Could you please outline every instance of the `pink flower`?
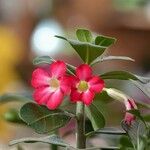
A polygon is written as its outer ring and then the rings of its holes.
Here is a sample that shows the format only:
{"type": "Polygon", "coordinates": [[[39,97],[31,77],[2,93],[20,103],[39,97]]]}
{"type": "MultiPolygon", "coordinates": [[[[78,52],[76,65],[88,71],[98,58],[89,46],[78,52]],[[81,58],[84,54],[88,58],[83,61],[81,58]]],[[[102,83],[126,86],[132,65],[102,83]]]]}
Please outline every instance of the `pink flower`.
{"type": "Polygon", "coordinates": [[[72,86],[71,93],[71,101],[74,102],[81,101],[87,105],[90,105],[94,98],[95,94],[101,92],[104,86],[104,81],[98,76],[92,76],[92,70],[90,66],[86,64],[81,64],[76,70],[76,76],[73,76],[72,86]]]}
{"type": "Polygon", "coordinates": [[[56,109],[61,103],[64,97],[64,95],[68,94],[68,93],[70,90],[70,83],[67,76],[65,75],[66,73],[66,65],[64,62],[60,61],[56,61],[50,65],[49,72],[43,69],[39,68],[33,71],[31,83],[34,88],[35,88],[35,93],[34,91],[33,97],[36,102],[41,105],[45,105],[50,109],[56,109]]]}
{"type": "MultiPolygon", "coordinates": [[[[125,106],[127,111],[129,110],[136,109],[137,109],[137,107],[133,99],[127,99],[129,100],[125,100],[125,106]]],[[[136,120],[135,119],[135,116],[132,114],[128,112],[127,112],[126,112],[124,120],[126,124],[131,125],[132,121],[136,120]]]]}

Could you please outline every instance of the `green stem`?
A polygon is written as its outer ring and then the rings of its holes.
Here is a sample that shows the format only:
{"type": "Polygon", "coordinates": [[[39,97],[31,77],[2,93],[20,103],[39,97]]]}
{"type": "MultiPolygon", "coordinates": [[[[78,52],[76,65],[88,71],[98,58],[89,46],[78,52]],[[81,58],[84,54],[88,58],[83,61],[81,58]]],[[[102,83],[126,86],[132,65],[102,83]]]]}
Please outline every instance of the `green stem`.
{"type": "MultiPolygon", "coordinates": [[[[58,145],[52,144],[50,146],[50,150],[58,150],[58,145]]],[[[58,135],[59,135],[59,134],[58,130],[56,130],[52,133],[58,135]]]]}
{"type": "Polygon", "coordinates": [[[88,64],[89,60],[89,52],[87,48],[86,53],[86,59],[85,63],[88,64]]]}
{"type": "Polygon", "coordinates": [[[84,104],[81,102],[77,102],[76,111],[77,122],[76,127],[76,135],[77,147],[78,149],[82,149],[86,148],[86,143],[85,128],[85,121],[84,108],[84,104]]]}
{"type": "Polygon", "coordinates": [[[53,144],[51,144],[50,149],[51,150],[58,150],[58,146],[53,144]]]}

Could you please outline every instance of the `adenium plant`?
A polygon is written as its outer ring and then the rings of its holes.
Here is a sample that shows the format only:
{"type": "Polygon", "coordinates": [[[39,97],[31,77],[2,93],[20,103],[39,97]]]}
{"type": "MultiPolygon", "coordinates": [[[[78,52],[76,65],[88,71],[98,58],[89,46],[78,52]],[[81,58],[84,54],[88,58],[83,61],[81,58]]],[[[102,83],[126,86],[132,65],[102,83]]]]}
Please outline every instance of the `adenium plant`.
{"type": "MultiPolygon", "coordinates": [[[[148,122],[149,122],[148,117],[150,118],[149,113],[147,118],[140,113],[138,106],[143,107],[149,110],[150,106],[149,104],[141,103],[137,102],[131,97],[119,89],[107,87],[105,83],[107,79],[128,80],[144,92],[143,93],[149,97],[150,95],[146,85],[150,80],[149,78],[143,77],[121,70],[107,72],[103,74],[93,74],[93,66],[104,61],[115,60],[135,61],[132,58],[124,56],[111,56],[105,55],[105,51],[116,42],[115,38],[105,36],[101,35],[93,36],[89,30],[85,29],[78,29],[76,32],[77,40],[70,39],[60,36],[55,37],[67,41],[77,53],[82,60],[84,62],[76,67],[67,63],[63,60],[55,60],[48,56],[36,57],[33,62],[34,65],[39,66],[33,71],[32,75],[31,84],[34,90],[32,98],[33,100],[25,96],[9,95],[5,95],[1,96],[0,101],[1,103],[5,101],[10,101],[10,99],[28,101],[28,102],[24,104],[20,110],[19,115],[22,121],[22,123],[27,125],[34,129],[37,133],[44,134],[49,134],[49,136],[38,138],[27,138],[11,141],[10,145],[17,144],[23,142],[41,142],[66,148],[67,149],[121,149],[148,150],[150,147],[150,130],[148,122]],[[125,106],[125,116],[121,124],[124,130],[106,130],[105,125],[105,118],[99,107],[95,103],[98,95],[102,95],[105,93],[107,98],[111,98],[120,102],[125,106]],[[90,137],[100,133],[104,134],[127,135],[131,141],[131,145],[128,145],[121,143],[115,147],[110,146],[106,147],[101,146],[88,148],[86,144],[90,137]],[[57,134],[58,129],[68,124],[72,118],[75,120],[76,126],[75,130],[76,132],[76,148],[66,142],[57,134]],[[85,129],[87,118],[91,123],[93,129],[87,133],[85,129]],[[75,111],[66,108],[71,105],[75,111]],[[47,64],[46,69],[40,65],[47,64]]],[[[102,100],[98,98],[98,102],[102,100]]]]}

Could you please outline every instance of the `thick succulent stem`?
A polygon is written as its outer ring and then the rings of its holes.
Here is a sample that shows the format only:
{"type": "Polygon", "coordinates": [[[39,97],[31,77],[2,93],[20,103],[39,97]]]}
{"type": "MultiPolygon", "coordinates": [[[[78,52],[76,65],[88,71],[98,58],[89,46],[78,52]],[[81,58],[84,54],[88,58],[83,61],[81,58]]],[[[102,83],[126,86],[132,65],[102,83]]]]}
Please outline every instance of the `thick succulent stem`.
{"type": "Polygon", "coordinates": [[[82,149],[86,148],[86,144],[85,129],[85,119],[84,108],[84,104],[81,102],[77,102],[76,111],[77,122],[76,125],[76,135],[77,147],[78,149],[82,149]]]}

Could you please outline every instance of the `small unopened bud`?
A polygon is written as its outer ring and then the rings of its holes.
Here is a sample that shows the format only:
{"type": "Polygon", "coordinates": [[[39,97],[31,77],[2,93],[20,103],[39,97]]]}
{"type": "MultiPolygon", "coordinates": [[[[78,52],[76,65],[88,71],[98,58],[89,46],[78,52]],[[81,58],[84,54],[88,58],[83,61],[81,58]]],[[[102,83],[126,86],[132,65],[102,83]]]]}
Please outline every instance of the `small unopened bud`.
{"type": "MultiPolygon", "coordinates": [[[[137,109],[137,107],[133,99],[127,99],[129,100],[125,101],[125,106],[127,111],[129,111],[127,110],[137,109]]],[[[137,118],[132,114],[128,112],[127,112],[126,113],[124,119],[124,120],[127,125],[131,125],[132,121],[133,121],[137,118]]]]}
{"type": "Polygon", "coordinates": [[[125,94],[122,92],[116,89],[112,88],[104,88],[104,92],[105,90],[109,96],[116,100],[123,101],[128,99],[126,95],[127,94],[125,94]]]}
{"type": "Polygon", "coordinates": [[[131,98],[127,100],[126,99],[125,104],[126,110],[137,109],[137,105],[136,105],[134,100],[131,98]]]}
{"type": "MultiPolygon", "coordinates": [[[[137,109],[137,107],[134,100],[124,93],[123,92],[113,88],[105,88],[102,90],[106,91],[109,96],[116,100],[118,100],[124,102],[126,110],[127,111],[134,109],[137,109]]],[[[134,119],[135,121],[135,116],[132,114],[128,112],[126,112],[124,119],[125,123],[129,125],[131,124],[134,119]]]]}

